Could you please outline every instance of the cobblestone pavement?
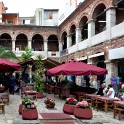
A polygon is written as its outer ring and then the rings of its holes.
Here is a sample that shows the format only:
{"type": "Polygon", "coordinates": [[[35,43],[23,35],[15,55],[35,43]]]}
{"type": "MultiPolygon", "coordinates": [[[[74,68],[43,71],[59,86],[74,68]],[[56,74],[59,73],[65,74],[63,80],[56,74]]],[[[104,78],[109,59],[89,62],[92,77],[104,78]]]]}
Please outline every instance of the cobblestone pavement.
{"type": "MultiPolygon", "coordinates": [[[[43,98],[42,99],[38,99],[35,103],[37,106],[38,113],[43,112],[63,112],[62,109],[65,102],[65,100],[61,100],[57,95],[55,98],[53,94],[44,94],[47,96],[43,98]],[[55,99],[56,103],[56,104],[55,108],[50,110],[51,109],[46,109],[44,103],[44,99],[47,97],[49,97],[55,99]]],[[[0,113],[0,124],[13,124],[13,121],[16,119],[21,119],[21,115],[19,115],[18,110],[19,105],[21,102],[21,98],[18,94],[16,95],[10,95],[10,101],[8,105],[5,105],[5,114],[0,113]]],[[[122,123],[124,124],[124,118],[119,121],[116,117],[116,119],[113,118],[113,113],[112,111],[106,112],[100,111],[96,111],[94,108],[93,111],[93,119],[89,120],[78,120],[74,123],[77,124],[103,124],[101,123],[108,124],[122,124],[122,123]]],[[[41,118],[40,114],[39,116],[39,120],[41,118]]]]}

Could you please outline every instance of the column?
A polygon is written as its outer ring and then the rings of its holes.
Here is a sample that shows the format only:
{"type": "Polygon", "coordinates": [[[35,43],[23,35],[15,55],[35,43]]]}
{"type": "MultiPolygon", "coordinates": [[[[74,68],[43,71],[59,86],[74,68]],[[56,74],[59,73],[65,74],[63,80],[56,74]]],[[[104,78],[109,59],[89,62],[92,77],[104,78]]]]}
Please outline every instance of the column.
{"type": "Polygon", "coordinates": [[[76,30],[76,43],[77,45],[80,41],[81,43],[81,30],[82,29],[78,28],[76,30]]]}
{"type": "Polygon", "coordinates": [[[62,51],[62,42],[63,41],[59,40],[59,51],[62,51]]]}
{"type": "Polygon", "coordinates": [[[71,45],[71,36],[69,34],[67,37],[67,50],[71,45]]]}
{"type": "Polygon", "coordinates": [[[106,14],[106,28],[108,29],[116,25],[116,9],[113,7],[111,7],[107,9],[106,14]]]}
{"type": "Polygon", "coordinates": [[[107,71],[108,69],[108,74],[106,76],[106,85],[107,87],[109,83],[110,85],[110,82],[111,84],[110,79],[113,74],[117,74],[118,72],[118,68],[116,63],[112,63],[111,61],[107,60],[106,62],[105,60],[106,66],[107,71]]]}
{"type": "Polygon", "coordinates": [[[31,49],[32,49],[32,40],[28,40],[28,48],[31,49]]]}
{"type": "Polygon", "coordinates": [[[47,51],[48,49],[48,47],[47,40],[44,40],[44,51],[47,51]]]}
{"type": "Polygon", "coordinates": [[[44,41],[44,48],[45,58],[49,57],[48,56],[48,42],[46,38],[44,41]]]}
{"type": "Polygon", "coordinates": [[[31,84],[32,82],[32,65],[28,65],[29,70],[28,74],[29,72],[29,78],[31,84]]]}
{"type": "Polygon", "coordinates": [[[95,35],[95,20],[90,20],[88,23],[88,38],[90,38],[95,35]]]}
{"type": "Polygon", "coordinates": [[[15,51],[15,40],[12,40],[12,51],[15,51]]]}

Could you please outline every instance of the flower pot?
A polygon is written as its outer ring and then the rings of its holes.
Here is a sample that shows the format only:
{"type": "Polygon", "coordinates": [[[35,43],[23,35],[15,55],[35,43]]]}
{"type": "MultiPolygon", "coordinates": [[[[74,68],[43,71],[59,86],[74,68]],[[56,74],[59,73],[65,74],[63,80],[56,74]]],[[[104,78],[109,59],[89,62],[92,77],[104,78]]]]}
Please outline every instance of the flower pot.
{"type": "Polygon", "coordinates": [[[87,109],[79,108],[75,107],[74,110],[74,115],[76,118],[83,119],[91,119],[93,117],[92,110],[93,109],[87,109]]]}
{"type": "Polygon", "coordinates": [[[18,111],[20,115],[21,113],[22,115],[22,111],[23,105],[21,104],[20,103],[18,111]]]}
{"type": "Polygon", "coordinates": [[[54,108],[54,105],[46,104],[46,108],[50,108],[50,109],[54,108]]]}
{"type": "Polygon", "coordinates": [[[42,94],[38,92],[36,95],[37,98],[39,99],[43,97],[43,95],[42,94]]]}
{"type": "Polygon", "coordinates": [[[38,114],[37,109],[23,109],[22,112],[22,118],[25,120],[37,120],[38,118],[38,114]]]}
{"type": "Polygon", "coordinates": [[[75,105],[65,104],[64,104],[63,108],[63,112],[67,114],[73,114],[74,112],[75,105]]]}

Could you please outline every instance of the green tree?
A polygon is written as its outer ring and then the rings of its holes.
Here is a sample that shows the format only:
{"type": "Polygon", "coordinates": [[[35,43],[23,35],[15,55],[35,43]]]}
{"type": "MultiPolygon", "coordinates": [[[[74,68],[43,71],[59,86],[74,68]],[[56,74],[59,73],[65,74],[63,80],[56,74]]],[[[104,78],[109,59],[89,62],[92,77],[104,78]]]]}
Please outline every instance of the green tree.
{"type": "Polygon", "coordinates": [[[24,61],[31,58],[33,56],[33,52],[32,54],[31,48],[30,50],[28,47],[26,47],[24,52],[22,53],[21,57],[23,61],[24,61]]]}
{"type": "Polygon", "coordinates": [[[34,77],[35,81],[34,86],[37,91],[41,93],[43,93],[44,82],[42,76],[41,76],[44,72],[45,66],[44,68],[44,63],[42,61],[42,56],[37,56],[37,58],[34,64],[35,66],[35,72],[34,77]]]}
{"type": "Polygon", "coordinates": [[[14,53],[13,53],[11,49],[1,46],[0,47],[0,58],[9,59],[18,59],[14,53]]]}

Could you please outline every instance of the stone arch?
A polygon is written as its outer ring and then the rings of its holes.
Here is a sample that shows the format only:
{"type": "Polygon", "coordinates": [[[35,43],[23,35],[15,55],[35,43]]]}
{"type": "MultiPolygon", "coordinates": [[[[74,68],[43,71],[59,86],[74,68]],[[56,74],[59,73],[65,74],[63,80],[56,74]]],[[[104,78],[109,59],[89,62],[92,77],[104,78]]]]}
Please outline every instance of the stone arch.
{"type": "Polygon", "coordinates": [[[48,40],[47,44],[48,42],[48,51],[59,51],[59,44],[57,35],[53,34],[51,34],[50,36],[49,34],[48,40]]]}
{"type": "Polygon", "coordinates": [[[101,33],[102,31],[106,30],[106,10],[105,12],[106,8],[105,4],[101,3],[99,3],[94,10],[92,14],[92,18],[94,19],[95,23],[95,34],[101,33]]]}
{"type": "Polygon", "coordinates": [[[81,41],[87,39],[88,37],[88,20],[87,16],[83,16],[80,20],[79,25],[80,30],[81,28],[81,41]]]}
{"type": "Polygon", "coordinates": [[[81,13],[78,19],[79,20],[78,23],[78,27],[80,27],[80,23],[82,18],[84,17],[88,17],[87,18],[89,22],[89,14],[87,13],[81,13]]]}
{"type": "Polygon", "coordinates": [[[62,50],[67,49],[67,32],[65,30],[62,34],[61,39],[62,45],[62,49],[64,49],[62,50]]]}
{"type": "Polygon", "coordinates": [[[29,46],[28,45],[28,39],[27,35],[26,35],[23,33],[18,33],[18,35],[16,35],[16,37],[15,46],[16,50],[25,50],[25,47],[29,46]]]}
{"type": "Polygon", "coordinates": [[[0,45],[4,47],[6,47],[12,49],[12,38],[10,34],[6,33],[3,33],[3,31],[0,35],[0,45]]]}
{"type": "Polygon", "coordinates": [[[71,30],[71,27],[74,26],[75,26],[75,30],[77,28],[76,25],[77,24],[73,22],[69,25],[69,29],[68,32],[69,30],[68,34],[70,34],[71,30]]]}
{"type": "Polygon", "coordinates": [[[70,26],[72,27],[68,28],[70,29],[69,33],[71,40],[71,46],[76,44],[76,26],[74,24],[70,26]]]}
{"type": "Polygon", "coordinates": [[[95,11],[96,7],[100,5],[101,4],[103,4],[107,9],[108,5],[107,2],[104,0],[99,0],[95,2],[93,8],[91,9],[91,13],[89,18],[92,19],[93,19],[92,16],[93,18],[94,9],[95,11]]]}
{"type": "Polygon", "coordinates": [[[37,51],[43,51],[44,49],[44,40],[42,35],[40,34],[34,34],[32,37],[32,50],[37,51]]]}

